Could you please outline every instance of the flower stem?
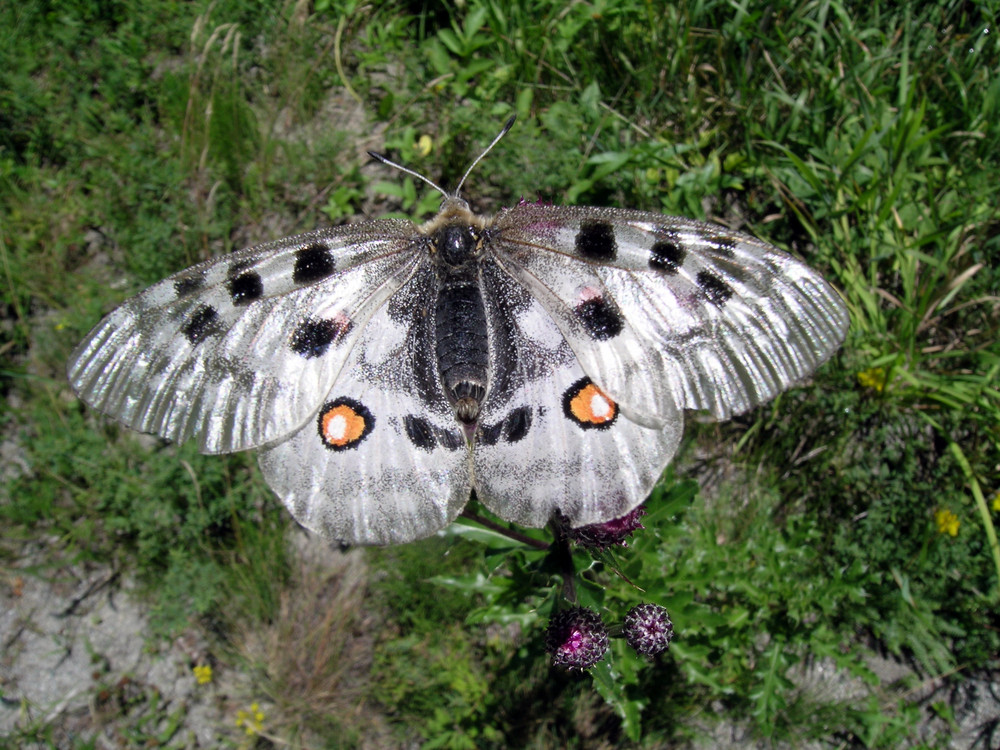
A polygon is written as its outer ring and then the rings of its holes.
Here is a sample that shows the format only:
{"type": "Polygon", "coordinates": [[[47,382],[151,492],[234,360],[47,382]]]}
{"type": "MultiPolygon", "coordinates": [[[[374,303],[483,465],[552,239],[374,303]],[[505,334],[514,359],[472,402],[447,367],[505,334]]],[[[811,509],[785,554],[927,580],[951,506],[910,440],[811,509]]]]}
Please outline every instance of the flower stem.
{"type": "Polygon", "coordinates": [[[550,543],[526,535],[505,527],[484,517],[478,515],[467,510],[463,510],[460,515],[485,527],[510,538],[513,540],[538,549],[543,550],[549,549],[550,543]]]}

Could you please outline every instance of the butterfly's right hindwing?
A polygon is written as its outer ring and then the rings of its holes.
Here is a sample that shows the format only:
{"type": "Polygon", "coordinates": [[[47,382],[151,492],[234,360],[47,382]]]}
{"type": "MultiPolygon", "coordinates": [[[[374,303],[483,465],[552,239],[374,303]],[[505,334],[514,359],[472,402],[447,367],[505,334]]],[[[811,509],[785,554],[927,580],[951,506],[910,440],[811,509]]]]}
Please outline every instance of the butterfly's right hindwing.
{"type": "Polygon", "coordinates": [[[474,484],[479,500],[502,519],[530,527],[543,527],[557,510],[574,526],[602,522],[625,515],[645,499],[679,445],[684,419],[675,406],[662,428],[643,426],[619,411],[618,405],[587,376],[552,316],[526,289],[492,263],[485,263],[483,277],[489,305],[495,363],[502,376],[495,376],[490,392],[484,403],[474,451],[474,484]]]}
{"type": "Polygon", "coordinates": [[[203,263],[158,283],[115,309],[91,332],[74,354],[68,369],[69,381],[87,403],[133,428],[177,441],[197,436],[202,452],[219,453],[248,449],[276,440],[299,426],[317,410],[372,314],[405,282],[422,256],[413,247],[415,228],[408,222],[383,221],[290,237],[203,263]]]}

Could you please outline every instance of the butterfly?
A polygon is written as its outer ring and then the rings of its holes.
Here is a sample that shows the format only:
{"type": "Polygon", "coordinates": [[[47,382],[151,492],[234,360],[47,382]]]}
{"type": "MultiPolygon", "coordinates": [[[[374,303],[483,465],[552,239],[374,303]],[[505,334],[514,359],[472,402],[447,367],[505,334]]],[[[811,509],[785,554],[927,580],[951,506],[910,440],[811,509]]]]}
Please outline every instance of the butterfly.
{"type": "Polygon", "coordinates": [[[178,442],[194,438],[203,453],[218,454],[257,448],[263,476],[300,524],[342,544],[391,544],[432,535],[455,519],[474,493],[498,517],[528,527],[543,527],[558,511],[573,528],[622,517],[644,500],[679,447],[686,409],[721,419],[752,409],[812,372],[835,351],[846,335],[849,316],[839,294],[812,269],[769,244],[720,226],[634,210],[520,203],[491,217],[474,214],[459,192],[468,174],[514,123],[512,118],[451,192],[376,153],[371,156],[426,181],[445,196],[438,215],[422,225],[399,219],[371,220],[280,239],[206,261],[151,286],[107,315],[76,349],[68,365],[68,380],[84,402],[135,429],[178,442]]]}

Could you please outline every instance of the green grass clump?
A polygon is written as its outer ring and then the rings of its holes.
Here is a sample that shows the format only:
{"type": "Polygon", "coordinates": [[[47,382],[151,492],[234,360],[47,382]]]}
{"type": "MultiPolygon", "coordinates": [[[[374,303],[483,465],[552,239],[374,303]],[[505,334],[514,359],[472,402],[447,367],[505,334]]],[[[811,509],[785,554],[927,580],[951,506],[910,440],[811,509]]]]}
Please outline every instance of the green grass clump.
{"type": "MultiPolygon", "coordinates": [[[[916,680],[959,680],[996,665],[1000,420],[998,325],[1000,46],[993,3],[938,1],[890,7],[811,2],[754,7],[716,1],[668,7],[649,2],[364,4],[348,0],[272,3],[89,3],[4,5],[0,12],[0,240],[4,306],[0,340],[3,438],[16,457],[0,495],[3,565],[13,571],[25,541],[46,538],[53,568],[69,560],[105,560],[145,581],[157,634],[168,635],[196,620],[227,641],[257,631],[267,636],[244,656],[283,719],[273,725],[293,743],[324,734],[362,745],[365,726],[322,714],[346,708],[340,661],[281,658],[280,640],[303,638],[325,654],[361,628],[372,651],[351,699],[380,713],[393,735],[439,746],[580,746],[629,740],[649,748],[702,736],[723,716],[770,743],[818,741],[874,747],[941,743],[909,684],[877,687],[866,657],[886,652],[914,666],[916,680]],[[206,457],[122,430],[82,407],[65,384],[65,361],[86,330],[129,294],[185,266],[239,247],[367,214],[428,217],[441,197],[422,183],[368,163],[365,149],[382,150],[449,189],[512,112],[519,123],[462,188],[477,209],[492,210],[527,199],[656,210],[729,223],[789,249],[822,271],[842,290],[853,317],[848,342],[809,384],[728,425],[690,425],[676,475],[654,493],[645,527],[630,549],[592,558],[577,552],[578,597],[613,620],[639,598],[667,605],[679,634],[669,655],[650,665],[616,644],[607,664],[582,677],[550,672],[539,642],[546,618],[563,590],[543,551],[485,535],[479,543],[450,537],[368,555],[369,586],[330,585],[338,611],[298,578],[285,547],[287,519],[248,457],[206,457]],[[802,677],[817,660],[870,689],[861,699],[830,698],[802,677]],[[700,492],[678,476],[704,477],[700,492]],[[323,617],[303,616],[313,600],[323,617]]],[[[62,736],[52,726],[25,728],[24,741],[62,736]]]]}

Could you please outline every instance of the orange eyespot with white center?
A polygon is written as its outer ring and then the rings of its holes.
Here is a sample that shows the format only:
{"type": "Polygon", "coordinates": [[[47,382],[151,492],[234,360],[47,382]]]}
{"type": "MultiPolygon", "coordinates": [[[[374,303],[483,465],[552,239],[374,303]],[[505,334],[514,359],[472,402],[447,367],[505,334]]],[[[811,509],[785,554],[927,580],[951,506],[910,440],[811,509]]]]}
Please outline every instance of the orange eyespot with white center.
{"type": "Polygon", "coordinates": [[[606,429],[614,423],[618,415],[618,408],[617,403],[595,385],[589,378],[583,378],[572,385],[563,394],[563,410],[566,417],[585,429],[606,429]]]}
{"type": "Polygon", "coordinates": [[[318,416],[318,428],[320,437],[325,447],[337,451],[355,448],[373,429],[375,420],[370,411],[360,402],[347,398],[339,398],[324,405],[318,416]]]}

